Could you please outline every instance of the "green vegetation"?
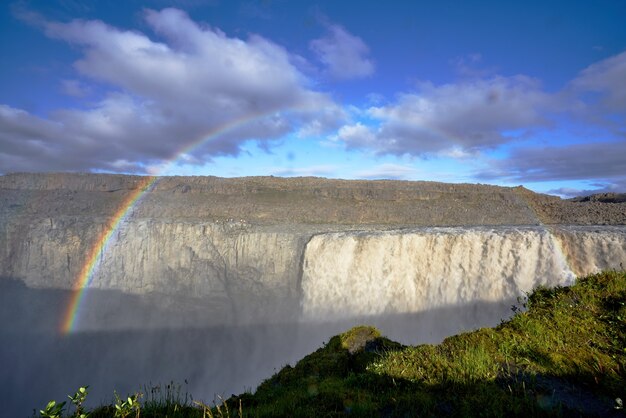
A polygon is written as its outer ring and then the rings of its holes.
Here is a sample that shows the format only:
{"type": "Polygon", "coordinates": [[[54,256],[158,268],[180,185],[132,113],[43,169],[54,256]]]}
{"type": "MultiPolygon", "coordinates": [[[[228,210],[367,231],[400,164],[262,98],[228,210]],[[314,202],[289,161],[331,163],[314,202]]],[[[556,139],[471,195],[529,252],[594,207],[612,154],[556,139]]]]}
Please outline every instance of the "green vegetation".
{"type": "MultiPolygon", "coordinates": [[[[90,415],[84,412],[83,404],[88,393],[88,386],[84,387],[80,387],[74,396],[68,396],[75,408],[74,414],[70,415],[71,417],[82,418],[88,418],[90,415]]],[[[42,418],[62,418],[66,402],[57,403],[53,400],[48,403],[45,409],[39,411],[42,418]]]]}
{"type": "MultiPolygon", "coordinates": [[[[184,399],[159,404],[153,400],[137,407],[129,417],[272,417],[279,416],[312,417],[355,416],[389,417],[420,416],[625,416],[622,399],[626,398],[626,272],[606,272],[577,280],[577,284],[569,288],[538,289],[528,296],[522,308],[513,307],[516,316],[493,329],[482,329],[448,338],[439,345],[404,346],[385,338],[374,328],[360,326],[334,337],[323,347],[299,361],[295,367],[288,366],[261,384],[254,394],[247,393],[223,401],[218,409],[184,399]]],[[[90,418],[114,416],[115,407],[103,406],[91,412],[90,418]]],[[[55,403],[47,406],[54,413],[55,403]]],[[[131,403],[140,402],[136,396],[131,403]]]]}

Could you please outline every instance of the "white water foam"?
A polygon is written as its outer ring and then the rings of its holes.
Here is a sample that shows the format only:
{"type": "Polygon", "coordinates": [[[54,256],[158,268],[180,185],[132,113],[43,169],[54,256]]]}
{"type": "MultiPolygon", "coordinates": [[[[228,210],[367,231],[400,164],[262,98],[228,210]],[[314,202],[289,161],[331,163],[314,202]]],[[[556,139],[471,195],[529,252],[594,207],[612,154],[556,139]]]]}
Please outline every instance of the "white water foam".
{"type": "Polygon", "coordinates": [[[608,268],[619,268],[620,262],[626,264],[626,228],[574,228],[510,227],[484,228],[431,228],[378,232],[343,232],[317,235],[311,239],[306,248],[302,280],[302,314],[304,320],[324,320],[357,316],[416,313],[439,307],[456,306],[477,302],[497,302],[521,296],[539,285],[554,286],[571,284],[576,276],[608,268]]]}

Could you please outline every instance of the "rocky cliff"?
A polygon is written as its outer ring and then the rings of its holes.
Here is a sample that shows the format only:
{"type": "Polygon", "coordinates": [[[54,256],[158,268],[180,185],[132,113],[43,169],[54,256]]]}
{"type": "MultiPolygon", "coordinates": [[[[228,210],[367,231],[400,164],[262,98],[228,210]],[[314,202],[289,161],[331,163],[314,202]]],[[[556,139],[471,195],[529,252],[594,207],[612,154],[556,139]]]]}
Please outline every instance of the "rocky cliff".
{"type": "MultiPolygon", "coordinates": [[[[603,200],[565,201],[553,196],[537,194],[522,187],[509,188],[476,184],[452,184],[431,182],[331,180],[318,178],[290,178],[256,177],[230,179],[213,177],[162,177],[155,181],[153,186],[133,212],[135,218],[216,221],[229,219],[244,220],[258,224],[325,224],[348,225],[436,226],[564,224],[593,225],[626,225],[626,207],[624,203],[604,204],[603,200]]],[[[0,176],[0,215],[21,215],[39,217],[71,216],[104,217],[111,216],[127,196],[145,183],[145,177],[116,175],[62,173],[58,174],[12,174],[0,176]]]]}
{"type": "MultiPolygon", "coordinates": [[[[626,207],[625,203],[573,202],[534,193],[521,187],[511,188],[482,185],[387,181],[351,181],[310,178],[269,178],[164,177],[151,181],[135,176],[84,174],[15,174],[0,176],[0,277],[18,279],[32,287],[69,289],[74,287],[94,248],[98,248],[113,219],[133,196],[139,195],[104,247],[100,249],[89,287],[138,294],[159,294],[183,296],[208,308],[215,323],[288,320],[300,316],[302,312],[333,312],[350,297],[351,289],[371,293],[373,300],[382,301],[374,290],[381,286],[403,293],[415,287],[414,295],[391,295],[383,302],[389,305],[398,300],[407,310],[427,309],[430,305],[414,300],[425,288],[444,289],[434,283],[444,275],[464,277],[455,286],[474,286],[480,275],[497,268],[508,273],[491,277],[480,286],[507,288],[498,295],[508,297],[525,288],[513,282],[561,284],[573,274],[587,273],[595,268],[619,268],[620,263],[626,264],[626,231],[626,207]],[[322,286],[349,280],[342,293],[319,297],[322,286]],[[614,225],[613,229],[575,231],[557,225],[614,225]],[[600,256],[592,246],[579,246],[577,233],[606,250],[600,256]],[[523,257],[547,263],[548,267],[527,268],[523,257]],[[427,260],[440,260],[440,274],[424,267],[427,260]],[[351,244],[350,263],[338,260],[351,244]],[[400,274],[397,266],[409,263],[412,267],[400,274]],[[553,279],[538,277],[554,271],[553,279]],[[572,257],[558,263],[556,257],[572,257]],[[493,228],[478,233],[477,227],[493,228]],[[399,283],[384,282],[388,276],[399,283]],[[366,262],[381,264],[372,269],[366,262]],[[497,283],[511,281],[510,287],[497,283]],[[369,290],[360,288],[369,281],[369,290]],[[499,262],[484,261],[500,257],[499,262]],[[468,245],[457,244],[464,238],[468,245]],[[535,226],[526,229],[511,226],[535,226]]],[[[466,298],[441,297],[438,303],[461,303],[486,297],[479,286],[466,298]]],[[[355,309],[347,313],[362,314],[383,312],[380,304],[370,310],[355,309]]]]}

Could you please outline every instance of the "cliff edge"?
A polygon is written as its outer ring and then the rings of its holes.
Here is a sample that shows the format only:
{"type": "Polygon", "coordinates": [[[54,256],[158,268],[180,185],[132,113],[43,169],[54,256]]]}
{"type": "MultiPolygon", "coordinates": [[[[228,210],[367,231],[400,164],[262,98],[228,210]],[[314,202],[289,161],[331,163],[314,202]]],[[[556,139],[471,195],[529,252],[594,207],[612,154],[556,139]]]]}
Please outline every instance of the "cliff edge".
{"type": "MultiPolygon", "coordinates": [[[[422,226],[528,225],[547,224],[594,225],[626,225],[626,203],[606,203],[596,200],[577,202],[535,193],[520,186],[511,188],[478,184],[450,184],[437,182],[336,180],[308,177],[302,178],[249,177],[243,178],[193,177],[161,177],[154,180],[133,209],[133,218],[216,221],[241,220],[258,224],[300,224],[422,226]]],[[[12,215],[45,217],[70,216],[108,217],[113,215],[130,196],[148,183],[145,177],[101,174],[23,174],[0,175],[0,215],[12,215]]]]}

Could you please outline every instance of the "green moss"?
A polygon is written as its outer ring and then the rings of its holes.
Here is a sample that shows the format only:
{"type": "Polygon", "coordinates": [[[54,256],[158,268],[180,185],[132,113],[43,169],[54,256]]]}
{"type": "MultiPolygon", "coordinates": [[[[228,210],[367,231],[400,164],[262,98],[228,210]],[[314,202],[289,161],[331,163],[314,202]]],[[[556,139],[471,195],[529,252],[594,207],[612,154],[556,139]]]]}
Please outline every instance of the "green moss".
{"type": "Polygon", "coordinates": [[[342,349],[347,349],[349,353],[353,354],[360,350],[366,349],[367,344],[381,337],[380,331],[374,327],[368,326],[357,326],[340,335],[341,345],[342,349]]]}

